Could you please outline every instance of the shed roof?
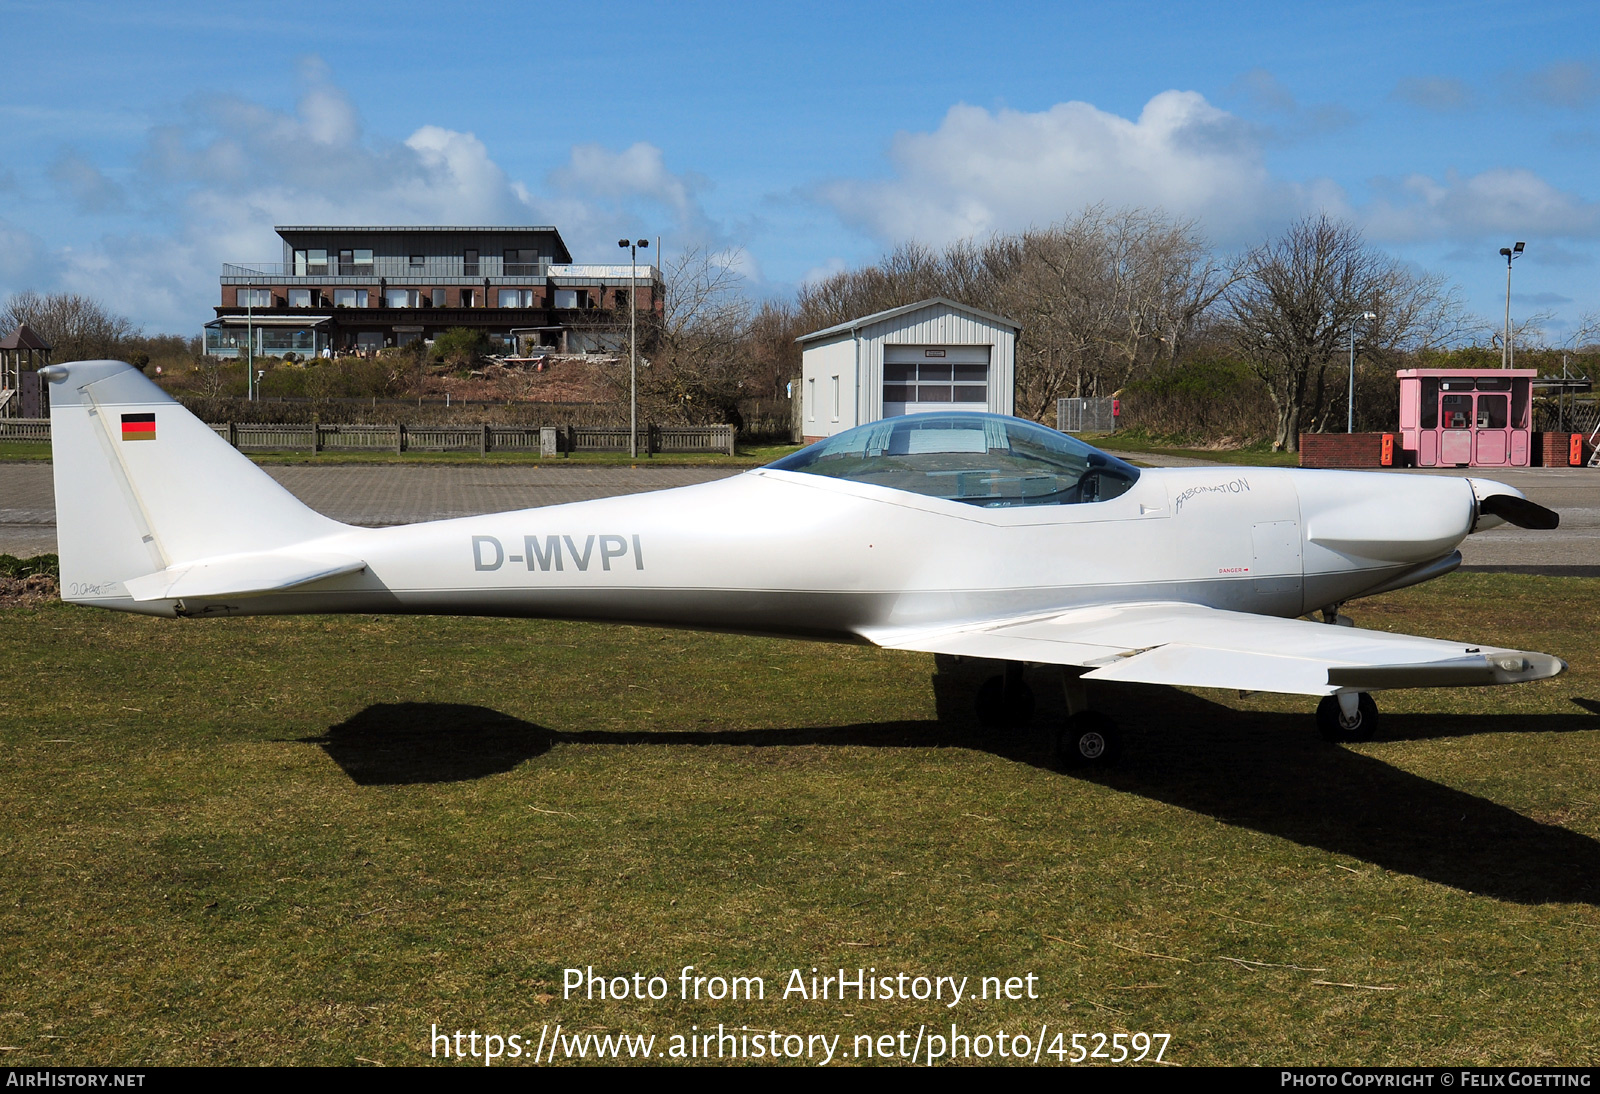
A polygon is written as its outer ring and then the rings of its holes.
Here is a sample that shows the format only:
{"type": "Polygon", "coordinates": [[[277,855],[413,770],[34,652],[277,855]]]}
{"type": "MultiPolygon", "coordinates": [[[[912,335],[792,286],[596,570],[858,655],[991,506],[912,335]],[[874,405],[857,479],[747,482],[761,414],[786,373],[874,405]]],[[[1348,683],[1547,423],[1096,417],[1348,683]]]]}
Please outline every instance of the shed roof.
{"type": "Polygon", "coordinates": [[[13,350],[24,349],[47,350],[52,349],[51,345],[24,323],[0,340],[0,350],[13,350]]]}
{"type": "Polygon", "coordinates": [[[1017,331],[1021,331],[1021,325],[1014,320],[975,308],[943,296],[938,296],[855,319],[798,337],[795,341],[802,343],[859,329],[863,327],[935,305],[940,305],[1017,331]]]}

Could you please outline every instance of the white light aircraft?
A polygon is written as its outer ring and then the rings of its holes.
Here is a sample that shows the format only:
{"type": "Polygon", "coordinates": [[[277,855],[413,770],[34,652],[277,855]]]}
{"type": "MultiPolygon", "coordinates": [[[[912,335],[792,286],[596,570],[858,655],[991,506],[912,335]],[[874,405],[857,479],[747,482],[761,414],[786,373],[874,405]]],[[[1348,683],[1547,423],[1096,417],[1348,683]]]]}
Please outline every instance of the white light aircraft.
{"type": "Polygon", "coordinates": [[[1333,741],[1370,738],[1378,716],[1370,692],[1387,688],[1504,684],[1553,677],[1566,665],[1546,654],[1356,629],[1338,611],[1345,601],[1426,581],[1456,568],[1465,536],[1503,523],[1553,529],[1558,516],[1496,481],[1338,471],[1211,467],[1141,470],[1055,431],[1018,419],[975,413],[918,414],[871,423],[827,439],[766,467],[700,486],[387,528],[350,527],[312,511],[128,364],[101,361],[48,365],[63,600],[166,617],[330,612],[466,614],[612,621],[848,642],[1006,662],[976,697],[987,722],[1025,721],[1033,708],[1022,665],[1060,666],[1069,713],[1056,745],[1064,764],[1106,763],[1116,752],[1115,726],[1088,705],[1088,686],[1102,680],[1319,695],[1318,726],[1333,741]]]}

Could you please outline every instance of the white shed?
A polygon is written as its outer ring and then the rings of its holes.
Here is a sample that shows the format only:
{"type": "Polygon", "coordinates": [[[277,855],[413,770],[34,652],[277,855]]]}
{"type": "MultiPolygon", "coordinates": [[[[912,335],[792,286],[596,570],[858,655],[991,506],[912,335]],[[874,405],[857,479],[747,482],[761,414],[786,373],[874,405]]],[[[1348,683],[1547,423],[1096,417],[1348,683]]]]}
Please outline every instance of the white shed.
{"type": "Polygon", "coordinates": [[[1013,321],[940,296],[870,315],[802,336],[802,430],[807,443],[874,420],[911,413],[957,410],[977,410],[1009,415],[1014,412],[1015,348],[1020,325],[1013,321]]]}

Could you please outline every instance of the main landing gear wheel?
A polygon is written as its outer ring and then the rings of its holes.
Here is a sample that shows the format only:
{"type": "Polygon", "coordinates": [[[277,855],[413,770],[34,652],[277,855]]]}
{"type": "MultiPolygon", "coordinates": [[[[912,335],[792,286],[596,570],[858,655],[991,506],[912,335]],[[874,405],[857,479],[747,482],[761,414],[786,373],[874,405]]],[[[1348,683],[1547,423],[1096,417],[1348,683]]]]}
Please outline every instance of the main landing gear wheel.
{"type": "Polygon", "coordinates": [[[992,729],[1015,729],[1024,727],[1031,721],[1035,705],[1034,694],[1024,677],[1024,667],[1021,663],[1011,662],[1005,664],[1004,674],[991,677],[979,688],[975,698],[976,713],[981,726],[992,729]]]}
{"type": "Polygon", "coordinates": [[[1024,727],[1031,721],[1034,711],[1035,701],[1032,689],[1018,674],[1009,672],[1005,675],[996,675],[985,681],[976,694],[975,709],[980,724],[989,729],[1014,729],[1024,727]]]}
{"type": "Polygon", "coordinates": [[[1319,704],[1316,717],[1319,731],[1324,739],[1334,743],[1361,742],[1373,739],[1377,730],[1378,714],[1375,702],[1368,693],[1360,693],[1353,710],[1348,710],[1350,696],[1327,696],[1319,704]],[[1341,705],[1340,699],[1345,698],[1345,703],[1341,705]]]}
{"type": "Polygon", "coordinates": [[[1120,735],[1114,722],[1107,716],[1095,711],[1084,711],[1067,718],[1057,740],[1057,757],[1063,766],[1080,768],[1087,767],[1098,768],[1107,766],[1115,761],[1120,751],[1120,735]]]}

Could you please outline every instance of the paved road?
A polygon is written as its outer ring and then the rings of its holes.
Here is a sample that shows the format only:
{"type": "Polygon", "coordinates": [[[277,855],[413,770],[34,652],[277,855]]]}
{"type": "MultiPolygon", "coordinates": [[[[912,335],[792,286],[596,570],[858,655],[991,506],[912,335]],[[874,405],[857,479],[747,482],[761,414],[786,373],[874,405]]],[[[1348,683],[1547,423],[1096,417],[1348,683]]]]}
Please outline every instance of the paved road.
{"type": "MultiPolygon", "coordinates": [[[[270,474],[309,505],[334,519],[359,525],[381,525],[462,516],[645,491],[708,481],[738,472],[727,468],[619,468],[350,465],[326,467],[296,465],[267,468],[270,474]]],[[[1600,470],[1536,468],[1483,473],[1524,491],[1532,499],[1561,512],[1563,525],[1555,532],[1536,532],[1504,527],[1472,537],[1462,546],[1466,564],[1471,567],[1535,567],[1550,572],[1583,572],[1600,577],[1600,470]]],[[[0,552],[26,556],[55,550],[55,519],[51,466],[43,463],[0,463],[0,552]]],[[[1406,474],[1460,474],[1452,471],[1411,471],[1406,474]]]]}

